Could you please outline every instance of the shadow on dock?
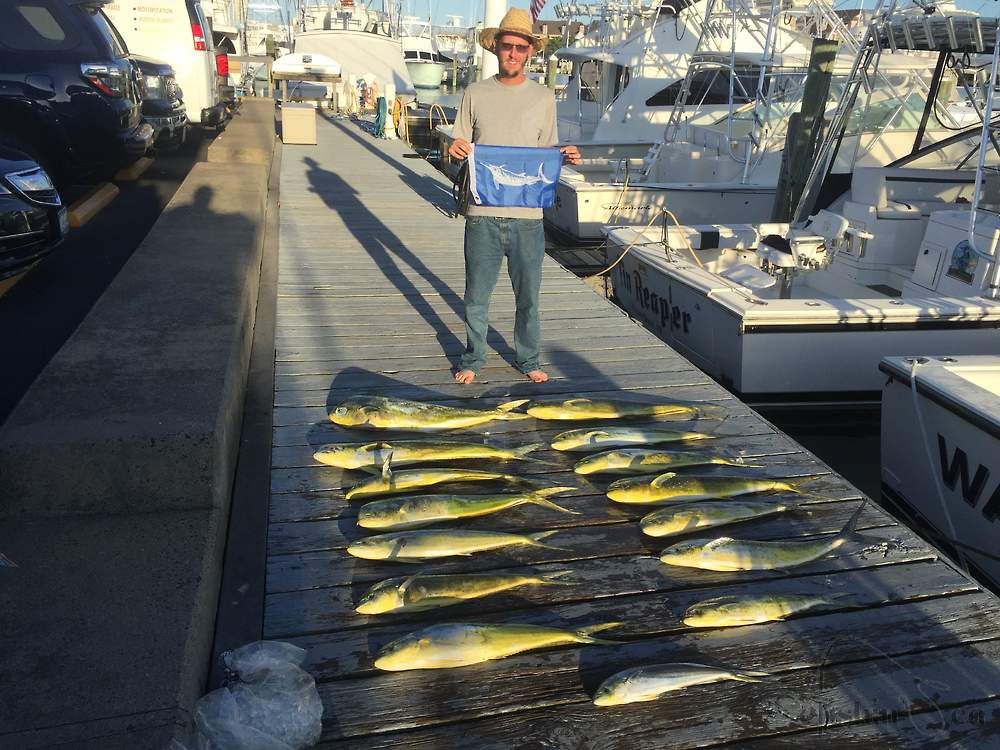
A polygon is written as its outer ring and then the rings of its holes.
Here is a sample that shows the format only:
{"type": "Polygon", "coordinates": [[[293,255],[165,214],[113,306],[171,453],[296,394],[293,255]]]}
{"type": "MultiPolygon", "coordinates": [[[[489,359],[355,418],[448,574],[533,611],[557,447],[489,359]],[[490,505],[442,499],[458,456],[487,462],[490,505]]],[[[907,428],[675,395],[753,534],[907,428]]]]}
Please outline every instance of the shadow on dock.
{"type": "MultiPolygon", "coordinates": [[[[308,168],[307,176],[311,191],[320,197],[329,208],[339,213],[357,241],[373,259],[387,281],[392,283],[417,314],[434,328],[436,338],[452,367],[457,368],[464,344],[449,328],[446,322],[431,305],[425,302],[421,293],[404,273],[404,265],[417,272],[459,319],[464,319],[464,304],[459,293],[432,271],[407,245],[404,240],[388,227],[357,198],[358,192],[335,172],[323,169],[315,159],[306,156],[303,160],[308,168]]],[[[500,355],[513,367],[513,351],[499,331],[490,325],[488,335],[500,355]]],[[[422,179],[416,173],[411,173],[413,180],[422,179]]]]}
{"type": "Polygon", "coordinates": [[[442,185],[432,181],[410,169],[379,149],[371,142],[372,130],[370,124],[362,120],[330,120],[331,124],[339,128],[347,135],[375,156],[386,162],[390,167],[398,172],[402,182],[412,189],[414,193],[430,203],[439,213],[451,218],[456,218],[454,200],[450,191],[442,185]],[[345,125],[353,123],[364,135],[360,135],[345,125]]]}

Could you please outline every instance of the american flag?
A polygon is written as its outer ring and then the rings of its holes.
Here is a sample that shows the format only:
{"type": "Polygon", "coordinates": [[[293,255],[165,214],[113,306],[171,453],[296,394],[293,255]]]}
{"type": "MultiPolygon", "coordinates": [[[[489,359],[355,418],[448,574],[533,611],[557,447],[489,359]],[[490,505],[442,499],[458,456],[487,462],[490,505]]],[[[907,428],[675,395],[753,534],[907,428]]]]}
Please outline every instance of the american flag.
{"type": "Polygon", "coordinates": [[[531,0],[530,11],[532,22],[536,22],[541,12],[544,7],[546,0],[531,0]]]}

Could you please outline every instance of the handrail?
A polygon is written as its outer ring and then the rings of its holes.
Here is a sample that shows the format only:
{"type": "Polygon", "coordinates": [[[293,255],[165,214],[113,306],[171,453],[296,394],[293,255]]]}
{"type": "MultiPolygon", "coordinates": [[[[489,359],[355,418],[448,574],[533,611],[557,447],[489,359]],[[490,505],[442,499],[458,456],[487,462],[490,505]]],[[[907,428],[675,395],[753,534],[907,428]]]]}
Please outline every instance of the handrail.
{"type": "Polygon", "coordinates": [[[988,270],[983,276],[983,288],[995,298],[1000,290],[997,285],[1000,280],[1000,265],[997,261],[997,242],[993,244],[992,251],[988,253],[977,248],[975,238],[975,227],[982,187],[982,181],[987,147],[992,141],[990,130],[994,96],[1000,58],[1000,43],[994,45],[989,78],[987,84],[987,95],[985,109],[987,116],[983,116],[983,133],[981,138],[973,198],[971,206],[968,233],[968,242],[970,250],[978,257],[994,265],[992,275],[988,270]]]}

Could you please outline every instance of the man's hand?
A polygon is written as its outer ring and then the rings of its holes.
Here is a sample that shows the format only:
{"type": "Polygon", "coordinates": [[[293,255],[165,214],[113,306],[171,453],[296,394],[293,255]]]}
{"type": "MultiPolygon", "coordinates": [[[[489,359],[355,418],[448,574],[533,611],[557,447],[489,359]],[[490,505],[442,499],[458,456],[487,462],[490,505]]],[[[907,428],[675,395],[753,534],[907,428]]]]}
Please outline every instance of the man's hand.
{"type": "Polygon", "coordinates": [[[563,155],[566,162],[572,165],[580,164],[581,158],[577,145],[568,145],[560,147],[560,151],[563,155]]]}
{"type": "Polygon", "coordinates": [[[472,147],[470,143],[462,139],[455,139],[449,148],[448,153],[453,159],[460,160],[466,159],[472,153],[472,147]]]}

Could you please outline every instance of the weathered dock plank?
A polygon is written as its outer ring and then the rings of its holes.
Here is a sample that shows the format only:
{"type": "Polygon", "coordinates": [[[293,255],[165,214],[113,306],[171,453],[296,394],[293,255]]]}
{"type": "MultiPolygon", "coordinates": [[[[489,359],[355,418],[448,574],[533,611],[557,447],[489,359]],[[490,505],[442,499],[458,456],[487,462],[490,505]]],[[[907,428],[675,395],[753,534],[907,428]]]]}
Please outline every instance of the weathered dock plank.
{"type": "MultiPolygon", "coordinates": [[[[552,549],[525,547],[413,565],[355,559],[344,548],[366,533],[355,525],[360,502],[346,502],[343,490],[365,475],[318,464],[312,453],[324,444],[410,436],[338,428],[327,419],[330,406],[355,394],[380,394],[483,409],[520,397],[684,399],[715,407],[723,418],[634,420],[632,424],[714,434],[698,448],[726,451],[767,468],[742,470],[786,477],[817,475],[792,511],[704,534],[771,540],[810,540],[839,531],[863,499],[856,489],[553,261],[543,265],[543,363],[553,378],[543,386],[533,386],[511,368],[514,299],[502,271],[491,310],[490,359],[474,386],[457,386],[451,373],[464,346],[462,221],[451,218],[449,185],[423,161],[402,158],[404,144],[374,141],[351,122],[319,120],[319,145],[303,148],[282,164],[282,203],[265,635],[302,645],[325,705],[323,747],[336,748],[638,750],[667,747],[988,747],[1000,742],[1000,604],[872,502],[859,516],[858,535],[834,553],[792,569],[729,573],[667,567],[655,555],[673,540],[645,538],[636,521],[650,509],[611,504],[604,494],[609,477],[575,475],[571,467],[582,455],[547,448],[555,434],[595,422],[496,421],[457,434],[503,446],[544,444],[533,456],[546,463],[510,462],[498,465],[515,474],[573,489],[553,499],[578,515],[525,506],[460,525],[518,532],[553,530],[552,549]],[[604,635],[619,645],[557,648],[459,669],[380,674],[372,665],[384,643],[430,623],[459,621],[579,626],[608,621],[623,623],[604,635]],[[371,584],[397,575],[484,572],[567,572],[565,585],[536,586],[435,611],[368,617],[354,609],[371,584]],[[759,684],[728,682],[688,689],[655,702],[602,710],[589,702],[597,683],[621,668],[664,661],[693,661],[766,671],[773,676],[759,684]],[[748,592],[846,593],[831,605],[779,622],[740,628],[691,630],[680,621],[686,607],[705,598],[748,592]]],[[[457,485],[432,490],[489,494],[500,487],[457,485]]],[[[573,263],[596,262],[597,253],[566,253],[573,263]]]]}
{"type": "MultiPolygon", "coordinates": [[[[310,639],[310,660],[318,664],[329,657],[332,649],[341,650],[348,641],[342,630],[361,630],[361,638],[380,636],[383,643],[417,626],[443,620],[463,621],[471,615],[482,622],[495,614],[514,621],[537,621],[567,612],[553,607],[609,598],[657,594],[655,607],[663,607],[655,621],[682,630],[679,618],[689,604],[712,597],[744,592],[748,583],[753,582],[755,591],[771,593],[793,591],[805,593],[857,592],[850,599],[850,606],[867,606],[892,600],[887,591],[905,591],[921,599],[941,594],[929,584],[937,575],[950,582],[948,590],[953,592],[957,574],[946,566],[923,564],[938,560],[924,548],[897,544],[884,551],[856,557],[825,558],[808,570],[794,571],[785,576],[760,578],[756,573],[734,576],[673,576],[669,569],[646,562],[633,562],[634,575],[621,576],[622,558],[583,559],[571,567],[572,576],[561,585],[525,587],[512,594],[425,612],[364,616],[353,611],[368,586],[350,585],[275,594],[268,598],[268,623],[274,637],[295,633],[320,633],[310,639]],[[869,577],[870,568],[883,565],[888,573],[869,577]],[[910,566],[898,571],[888,570],[898,563],[910,566]]],[[[558,564],[543,563],[527,568],[502,568],[503,572],[551,573],[565,569],[558,564]]],[[[965,582],[961,590],[972,590],[973,584],[965,582]]],[[[387,570],[386,574],[400,575],[401,571],[387,570]]],[[[337,676],[329,668],[326,676],[337,676]]]]}
{"type": "MultiPolygon", "coordinates": [[[[906,724],[908,715],[959,708],[982,697],[997,698],[999,686],[976,684],[992,675],[990,667],[1000,656],[996,598],[981,594],[869,610],[865,627],[850,644],[841,629],[849,626],[852,613],[762,626],[745,643],[715,642],[709,637],[642,641],[635,647],[594,649],[550,659],[538,659],[515,679],[509,679],[513,670],[482,670],[475,680],[452,685],[436,674],[423,673],[405,685],[407,716],[396,717],[394,701],[377,678],[323,684],[321,694],[334,713],[324,719],[324,739],[350,738],[351,748],[444,748],[458,740],[476,748],[507,749],[515,736],[519,747],[612,748],[622,750],[663,748],[666,737],[671,748],[703,748],[761,737],[771,739],[793,731],[799,746],[812,746],[805,728],[823,732],[832,725],[868,722],[878,725],[881,747],[893,747],[893,728],[906,724]],[[672,698],[684,707],[665,711],[663,700],[613,709],[594,707],[585,699],[601,677],[642,662],[699,661],[713,663],[739,663],[740,668],[770,670],[774,676],[764,684],[726,683],[692,688],[672,698]],[[914,653],[901,644],[931,649],[942,640],[914,626],[914,615],[946,617],[955,624],[943,648],[914,653]],[[485,702],[469,706],[465,691],[477,692],[477,684],[490,686],[485,702]],[[531,707],[527,710],[511,709],[502,697],[513,694],[531,707]],[[374,727],[402,729],[424,727],[421,731],[375,734],[374,727]],[[360,704],[372,708],[354,723],[360,704]]],[[[932,716],[923,747],[967,747],[948,743],[947,734],[936,743],[932,716]]]]}

